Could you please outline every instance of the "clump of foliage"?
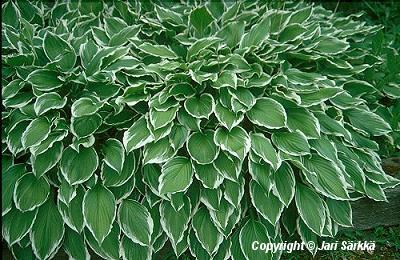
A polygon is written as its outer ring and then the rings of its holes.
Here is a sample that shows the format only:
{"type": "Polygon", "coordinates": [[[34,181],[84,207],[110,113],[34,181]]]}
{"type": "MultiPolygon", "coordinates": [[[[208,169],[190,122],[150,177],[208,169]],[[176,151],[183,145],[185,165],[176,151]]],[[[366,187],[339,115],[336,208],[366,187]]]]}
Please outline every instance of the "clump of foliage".
{"type": "Polygon", "coordinates": [[[400,46],[400,7],[397,1],[393,0],[381,1],[368,1],[364,0],[360,1],[335,1],[337,2],[329,1],[325,1],[315,0],[314,2],[320,3],[324,7],[337,12],[344,16],[349,15],[360,12],[364,13],[362,19],[368,23],[373,25],[380,24],[384,26],[383,30],[385,34],[385,37],[389,39],[389,41],[393,41],[393,46],[398,49],[400,46]]]}
{"type": "Polygon", "coordinates": [[[340,226],[352,226],[350,201],[365,196],[378,201],[386,201],[384,189],[395,186],[399,182],[383,172],[377,152],[381,147],[372,139],[394,142],[389,136],[393,131],[391,111],[381,112],[383,105],[378,102],[381,96],[393,100],[399,97],[399,53],[375,39],[382,27],[365,25],[354,15],[339,17],[321,7],[302,3],[268,4],[263,1],[191,1],[185,4],[163,1],[94,1],[48,2],[8,1],[3,5],[2,152],[2,235],[18,260],[31,256],[44,260],[52,257],[61,249],[75,259],[85,259],[94,253],[106,259],[148,259],[158,254],[195,257],[199,259],[278,259],[280,255],[251,250],[252,241],[282,241],[283,236],[298,233],[303,241],[316,241],[318,237],[333,237],[340,226]],[[394,72],[387,83],[377,88],[375,75],[383,66],[394,72]],[[385,50],[383,55],[376,48],[385,50]]]}
{"type": "Polygon", "coordinates": [[[391,125],[393,131],[389,133],[390,139],[377,139],[380,144],[379,155],[385,157],[396,157],[400,156],[400,129],[399,125],[400,115],[399,85],[400,81],[398,76],[399,70],[398,52],[400,45],[400,5],[395,1],[375,2],[365,1],[328,2],[322,1],[315,1],[343,16],[354,15],[371,25],[383,25],[383,28],[378,33],[370,35],[372,43],[372,51],[374,55],[382,57],[385,61],[380,66],[376,66],[367,69],[363,76],[368,82],[373,82],[375,88],[379,89],[383,94],[371,96],[374,100],[369,100],[369,107],[374,103],[380,103],[375,107],[371,107],[391,125]]]}

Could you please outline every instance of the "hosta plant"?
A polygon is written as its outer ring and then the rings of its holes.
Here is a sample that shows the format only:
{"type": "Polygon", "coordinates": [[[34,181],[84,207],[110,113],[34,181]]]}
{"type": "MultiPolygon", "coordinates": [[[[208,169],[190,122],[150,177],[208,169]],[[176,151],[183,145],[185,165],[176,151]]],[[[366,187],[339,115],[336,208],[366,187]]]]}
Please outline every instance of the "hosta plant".
{"type": "Polygon", "coordinates": [[[252,251],[251,242],[278,242],[293,235],[306,242],[334,236],[340,227],[352,227],[352,213],[350,201],[365,197],[378,201],[386,201],[384,189],[395,186],[399,182],[383,172],[378,153],[380,141],[399,146],[389,136],[398,126],[398,121],[391,122],[393,113],[379,102],[383,98],[393,100],[399,97],[399,57],[397,51],[374,37],[383,28],[362,23],[359,14],[341,17],[318,6],[302,3],[251,1],[104,1],[8,1],[2,5],[2,122],[2,235],[16,259],[48,259],[64,252],[74,259],[85,259],[97,255],[105,259],[142,259],[175,257],[205,259],[279,259],[280,253],[252,251]],[[379,85],[376,76],[383,66],[393,72],[379,85]]]}

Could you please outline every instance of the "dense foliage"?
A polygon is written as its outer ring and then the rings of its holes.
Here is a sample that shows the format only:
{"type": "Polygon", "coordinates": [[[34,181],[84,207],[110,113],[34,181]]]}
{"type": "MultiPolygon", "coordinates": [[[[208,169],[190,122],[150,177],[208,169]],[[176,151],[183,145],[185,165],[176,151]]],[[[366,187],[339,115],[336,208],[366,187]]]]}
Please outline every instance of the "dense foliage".
{"type": "Polygon", "coordinates": [[[280,258],[280,253],[274,254],[251,250],[252,241],[276,242],[296,233],[306,242],[336,235],[339,226],[352,227],[351,201],[366,196],[377,201],[386,201],[384,189],[398,185],[399,181],[383,173],[378,152],[387,144],[399,149],[399,105],[393,105],[400,96],[398,52],[382,40],[381,27],[364,25],[357,14],[341,17],[321,7],[303,3],[266,3],[262,1],[189,1],[185,3],[158,1],[117,1],[47,2],[9,1],[3,4],[2,57],[2,122],[2,234],[17,259],[49,259],[62,250],[75,259],[87,259],[90,252],[106,259],[146,259],[158,254],[195,257],[199,259],[257,259],[280,258]]]}

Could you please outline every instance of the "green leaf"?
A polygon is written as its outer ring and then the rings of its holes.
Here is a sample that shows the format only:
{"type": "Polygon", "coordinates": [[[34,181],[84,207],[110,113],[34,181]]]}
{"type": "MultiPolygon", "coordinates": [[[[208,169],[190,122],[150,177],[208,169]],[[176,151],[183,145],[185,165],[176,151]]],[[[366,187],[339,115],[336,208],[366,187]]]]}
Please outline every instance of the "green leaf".
{"type": "Polygon", "coordinates": [[[271,139],[275,146],[282,151],[291,155],[297,156],[310,154],[310,148],[306,137],[301,132],[297,131],[298,132],[281,132],[272,134],[272,135],[271,139]]]}
{"type": "Polygon", "coordinates": [[[71,124],[71,132],[76,136],[79,138],[84,138],[89,136],[96,132],[103,122],[102,117],[98,114],[93,114],[93,115],[78,117],[72,117],[71,124]]]}
{"type": "Polygon", "coordinates": [[[246,111],[247,110],[254,106],[256,99],[252,93],[248,88],[240,87],[235,88],[237,89],[229,89],[229,91],[233,98],[232,97],[231,103],[234,111],[236,112],[242,110],[246,111]],[[243,107],[244,105],[244,109],[240,108],[241,107],[243,107]],[[236,108],[239,107],[240,109],[236,108]]]}
{"type": "Polygon", "coordinates": [[[366,180],[365,185],[365,194],[370,198],[376,201],[383,201],[387,202],[388,201],[382,187],[377,184],[370,181],[366,180]]]}
{"type": "Polygon", "coordinates": [[[193,86],[188,83],[176,83],[175,85],[174,83],[168,91],[169,94],[173,96],[177,99],[185,99],[185,98],[193,96],[195,93],[193,86]]]}
{"type": "Polygon", "coordinates": [[[225,40],[226,43],[231,49],[236,47],[239,43],[242,38],[243,35],[245,30],[245,22],[243,21],[238,21],[236,22],[232,22],[226,25],[219,31],[217,35],[225,40]]]}
{"type": "Polygon", "coordinates": [[[219,147],[215,144],[213,139],[214,135],[214,131],[210,130],[207,130],[202,133],[198,132],[192,134],[189,138],[187,142],[187,149],[189,153],[190,157],[200,164],[209,164],[213,162],[217,158],[219,151],[219,147]]]}
{"type": "Polygon", "coordinates": [[[227,200],[223,199],[221,199],[218,209],[214,210],[210,209],[210,215],[214,223],[219,229],[220,230],[227,231],[228,226],[230,217],[231,217],[235,210],[235,209],[227,200]]]}
{"type": "Polygon", "coordinates": [[[124,69],[133,69],[139,66],[140,62],[140,61],[135,58],[128,56],[124,56],[126,57],[122,57],[121,59],[114,62],[112,64],[105,68],[106,71],[117,72],[124,69]]]}
{"type": "Polygon", "coordinates": [[[178,150],[183,146],[186,141],[188,137],[189,132],[185,127],[181,125],[175,124],[172,128],[170,134],[169,133],[169,138],[171,145],[174,150],[178,150]]]}
{"type": "Polygon", "coordinates": [[[175,153],[175,152],[170,143],[167,137],[162,139],[145,145],[145,147],[143,151],[143,164],[158,163],[163,163],[167,161],[173,157],[175,153]]]}
{"type": "Polygon", "coordinates": [[[136,183],[136,181],[135,176],[131,176],[128,180],[121,185],[120,186],[112,187],[108,187],[110,191],[114,194],[115,200],[116,198],[117,203],[121,201],[122,199],[126,198],[133,193],[136,183]]]}
{"type": "Polygon", "coordinates": [[[26,129],[30,122],[24,121],[18,123],[8,132],[6,140],[7,146],[10,151],[14,156],[24,150],[23,146],[22,145],[21,137],[23,133],[26,129]]]}
{"type": "Polygon", "coordinates": [[[123,143],[127,152],[131,152],[132,150],[137,149],[143,146],[148,143],[152,142],[153,138],[147,126],[146,118],[143,116],[137,120],[124,134],[123,139],[123,143]]]}
{"type": "Polygon", "coordinates": [[[23,133],[21,139],[22,145],[25,149],[34,146],[38,144],[47,138],[50,132],[51,125],[48,120],[44,117],[40,117],[33,120],[32,120],[23,133]]]}
{"type": "Polygon", "coordinates": [[[36,100],[34,104],[34,109],[37,116],[39,116],[45,113],[50,110],[63,108],[66,105],[67,101],[67,97],[62,98],[59,94],[52,92],[50,93],[45,93],[38,97],[36,100]]]}
{"type": "Polygon", "coordinates": [[[238,113],[236,113],[223,106],[222,104],[218,102],[215,107],[215,115],[220,123],[229,130],[238,125],[241,123],[244,117],[244,114],[238,113]]]}
{"type": "Polygon", "coordinates": [[[63,39],[57,35],[48,31],[44,37],[43,42],[43,48],[46,55],[49,59],[57,64],[63,71],[68,71],[75,67],[74,66],[76,61],[76,55],[73,48],[63,39]]]}
{"type": "Polygon", "coordinates": [[[84,227],[84,220],[82,208],[83,199],[85,194],[85,191],[83,187],[77,186],[75,195],[68,204],[64,204],[64,202],[60,201],[58,201],[58,207],[61,214],[65,222],[70,228],[79,233],[81,233],[84,227]]]}
{"type": "Polygon", "coordinates": [[[12,252],[15,258],[18,259],[22,259],[33,260],[37,259],[32,249],[31,245],[29,245],[25,247],[23,247],[18,244],[14,244],[12,248],[12,252]]]}
{"type": "Polygon", "coordinates": [[[324,205],[322,200],[318,194],[313,191],[313,190],[302,184],[296,184],[296,188],[295,199],[297,208],[301,218],[307,226],[314,232],[320,236],[325,224],[326,214],[324,205]]]}
{"type": "Polygon", "coordinates": [[[335,106],[342,109],[346,109],[358,106],[364,103],[364,102],[362,99],[358,98],[354,98],[349,94],[347,92],[343,92],[336,96],[329,100],[331,101],[335,106]]]}
{"type": "Polygon", "coordinates": [[[370,83],[366,81],[358,80],[349,80],[344,83],[343,88],[345,90],[353,97],[356,98],[369,94],[373,94],[377,92],[377,89],[370,83]]]}
{"type": "Polygon", "coordinates": [[[311,5],[295,11],[290,15],[289,21],[288,23],[290,24],[295,23],[299,23],[299,24],[303,23],[309,19],[313,11],[313,7],[311,5]]]}
{"type": "Polygon", "coordinates": [[[96,254],[100,256],[104,259],[120,259],[119,246],[120,228],[117,222],[114,222],[111,230],[101,243],[98,242],[91,232],[86,229],[85,230],[85,239],[87,243],[96,254]]]}
{"type": "Polygon", "coordinates": [[[6,240],[9,245],[13,245],[15,243],[20,241],[30,230],[33,224],[34,220],[36,216],[37,210],[22,212],[17,209],[12,208],[7,214],[3,216],[2,231],[3,238],[6,240]]]}
{"type": "Polygon", "coordinates": [[[60,79],[60,75],[55,71],[47,69],[36,69],[38,70],[34,70],[31,74],[29,74],[26,80],[33,85],[35,90],[42,91],[48,91],[48,92],[58,88],[62,86],[64,80],[60,79]]]}
{"type": "Polygon", "coordinates": [[[120,173],[122,170],[125,159],[125,153],[124,148],[122,144],[119,140],[112,138],[107,140],[104,144],[102,148],[102,150],[104,157],[104,162],[110,167],[120,173]]]}
{"type": "Polygon", "coordinates": [[[128,237],[124,236],[121,240],[120,245],[122,257],[123,260],[137,259],[150,260],[151,258],[151,254],[152,252],[148,246],[143,246],[130,240],[128,237]]]}
{"type": "Polygon", "coordinates": [[[229,180],[225,180],[224,183],[224,189],[225,187],[224,194],[224,198],[235,207],[239,207],[239,204],[244,194],[244,181],[243,179],[239,179],[239,181],[235,182],[229,180]]]}
{"type": "Polygon", "coordinates": [[[191,254],[197,259],[201,260],[205,260],[210,259],[210,255],[208,253],[203,247],[202,245],[197,238],[193,230],[194,229],[190,229],[188,237],[188,241],[191,254]]]}
{"type": "Polygon", "coordinates": [[[147,164],[143,166],[143,181],[151,190],[154,194],[158,194],[158,190],[159,180],[158,182],[159,177],[161,174],[161,168],[159,165],[155,164],[147,164]]]}
{"type": "Polygon", "coordinates": [[[30,233],[30,238],[32,245],[33,251],[38,259],[48,259],[58,248],[63,238],[64,234],[64,223],[62,218],[56,206],[52,200],[48,200],[47,202],[40,207],[38,211],[30,233]]]}
{"type": "Polygon", "coordinates": [[[143,246],[150,246],[151,238],[153,231],[153,221],[149,212],[146,207],[135,201],[131,199],[126,199],[128,200],[123,200],[119,207],[118,212],[118,221],[124,234],[134,242],[139,244],[143,246]]]}
{"type": "Polygon", "coordinates": [[[168,22],[177,25],[182,24],[183,22],[182,18],[179,13],[175,12],[174,11],[170,9],[164,8],[161,6],[155,5],[155,9],[158,19],[162,22],[168,22]]]}
{"type": "Polygon", "coordinates": [[[127,27],[127,23],[123,20],[117,17],[106,17],[104,20],[104,26],[106,31],[109,36],[116,34],[122,30],[127,27]]]}
{"type": "Polygon", "coordinates": [[[383,88],[383,92],[388,96],[394,99],[399,98],[400,98],[400,85],[395,83],[389,83],[389,84],[384,86],[383,88]]]}
{"type": "Polygon", "coordinates": [[[265,226],[259,221],[254,220],[250,218],[243,226],[240,231],[239,236],[240,247],[243,254],[247,260],[258,259],[272,259],[272,255],[271,251],[266,252],[261,250],[253,250],[252,244],[256,241],[260,243],[270,243],[270,238],[268,232],[265,226]]]}
{"type": "Polygon", "coordinates": [[[251,143],[251,147],[252,151],[262,158],[265,162],[269,164],[276,170],[278,169],[281,163],[277,153],[273,147],[270,140],[266,138],[263,134],[253,133],[251,135],[250,133],[251,143]]]}
{"type": "Polygon", "coordinates": [[[332,55],[336,55],[343,52],[349,48],[351,46],[345,40],[341,40],[337,38],[330,36],[322,36],[317,42],[316,46],[314,48],[315,50],[320,52],[324,54],[332,55]]]}
{"type": "Polygon", "coordinates": [[[334,119],[323,113],[314,113],[317,118],[320,124],[321,128],[321,132],[328,134],[331,134],[337,136],[343,136],[347,141],[352,140],[351,135],[348,131],[344,128],[343,123],[334,119]]]}
{"type": "Polygon", "coordinates": [[[294,84],[304,85],[308,85],[313,83],[319,81],[326,79],[326,77],[321,75],[317,73],[312,73],[301,71],[297,69],[293,68],[292,68],[285,71],[284,74],[288,81],[294,84]]]}
{"type": "MultiPolygon", "coordinates": [[[[229,95],[230,98],[230,93],[223,87],[230,87],[236,89],[237,87],[237,83],[238,79],[236,73],[233,71],[223,71],[218,77],[212,85],[214,88],[221,89],[220,95],[220,99],[221,101],[224,96],[223,97],[223,93],[228,93],[226,94],[229,95]],[[226,91],[227,92],[222,92],[222,91],[226,91]]],[[[226,107],[232,106],[231,105],[229,100],[229,104],[226,104],[222,102],[222,104],[226,107]]]]}
{"type": "Polygon", "coordinates": [[[151,109],[149,114],[150,122],[154,129],[155,130],[162,128],[168,125],[169,124],[175,119],[177,111],[179,110],[179,106],[175,106],[163,111],[159,111],[155,109],[151,109]]]}
{"type": "Polygon", "coordinates": [[[271,24],[271,20],[268,16],[264,16],[262,20],[259,23],[255,23],[250,29],[247,33],[245,33],[241,39],[239,47],[243,49],[244,48],[248,48],[253,46],[257,46],[261,45],[263,41],[269,37],[269,35],[271,24]]]}
{"type": "Polygon", "coordinates": [[[177,244],[176,245],[172,244],[173,250],[176,256],[180,256],[187,250],[188,246],[187,234],[186,232],[182,240],[177,244]]]}
{"type": "Polygon", "coordinates": [[[344,167],[345,172],[352,180],[351,186],[357,191],[363,193],[364,193],[366,180],[365,175],[362,169],[357,162],[341,153],[338,153],[339,158],[344,167]]]}
{"type": "Polygon", "coordinates": [[[62,142],[56,142],[48,149],[44,152],[35,156],[31,156],[32,168],[33,172],[35,176],[40,177],[42,176],[57,164],[61,158],[64,147],[62,142]]]}
{"type": "Polygon", "coordinates": [[[173,122],[171,122],[167,125],[163,127],[158,129],[154,129],[154,128],[148,120],[147,123],[149,130],[150,128],[151,136],[154,139],[151,141],[158,141],[163,138],[168,136],[171,132],[173,124],[173,122]]]}
{"type": "Polygon", "coordinates": [[[19,25],[19,20],[20,16],[19,15],[20,13],[14,2],[10,1],[3,4],[2,9],[2,22],[13,27],[13,28],[17,29],[19,25]]]}
{"type": "Polygon", "coordinates": [[[111,64],[117,60],[118,60],[124,56],[130,51],[127,47],[111,47],[109,48],[104,48],[97,52],[93,57],[88,65],[86,71],[85,69],[85,74],[90,77],[92,78],[102,69],[104,69],[111,64]]]}
{"type": "Polygon", "coordinates": [[[254,162],[250,157],[250,160],[248,160],[248,169],[251,176],[253,180],[254,180],[263,187],[263,189],[269,192],[273,186],[273,183],[271,177],[272,173],[274,172],[271,166],[267,164],[259,162],[254,162]]]}
{"type": "Polygon", "coordinates": [[[162,173],[159,178],[159,190],[160,194],[170,193],[174,193],[184,191],[189,187],[192,182],[193,174],[193,168],[191,163],[189,159],[182,156],[178,156],[173,158],[167,162],[162,166],[162,173]]]}
{"type": "Polygon", "coordinates": [[[283,43],[296,40],[300,38],[306,31],[307,33],[307,28],[299,24],[293,24],[286,26],[279,34],[279,41],[283,43]]]}
{"type": "Polygon", "coordinates": [[[90,259],[90,256],[85,243],[84,238],[83,236],[76,232],[68,228],[65,231],[63,246],[63,247],[65,251],[68,255],[70,257],[73,259],[81,259],[86,260],[90,259]]]}
{"type": "Polygon", "coordinates": [[[2,98],[5,100],[13,97],[17,95],[19,92],[24,86],[25,85],[23,81],[19,79],[14,79],[16,80],[13,80],[6,85],[2,87],[2,98]]]}
{"type": "Polygon", "coordinates": [[[220,203],[222,196],[222,191],[219,189],[208,189],[202,188],[200,192],[200,201],[204,204],[205,204],[208,209],[212,210],[216,210],[220,208],[220,203]]]}
{"type": "Polygon", "coordinates": [[[215,131],[214,140],[217,145],[223,150],[226,151],[241,160],[244,160],[251,147],[251,143],[250,138],[244,129],[240,127],[235,127],[230,131],[223,128],[219,128],[215,131]]]}
{"type": "Polygon", "coordinates": [[[160,207],[161,226],[164,231],[169,238],[172,244],[176,246],[184,237],[184,232],[187,230],[190,219],[191,214],[191,210],[190,201],[186,198],[184,205],[179,211],[176,211],[168,201],[164,200],[161,202],[160,207]]]}
{"type": "Polygon", "coordinates": [[[136,172],[137,168],[137,159],[134,153],[130,152],[132,153],[128,153],[125,159],[123,167],[121,172],[118,172],[114,170],[106,164],[103,164],[102,167],[101,172],[101,176],[103,180],[104,185],[108,187],[113,187],[120,186],[126,183],[130,178],[136,172]]]}
{"type": "Polygon", "coordinates": [[[256,101],[256,103],[246,114],[250,121],[255,124],[261,126],[268,128],[273,129],[281,128],[286,126],[286,113],[282,105],[276,101],[270,98],[261,98],[256,101]]]}
{"type": "Polygon", "coordinates": [[[184,104],[184,106],[187,112],[192,116],[196,118],[204,118],[208,119],[209,117],[212,113],[214,109],[215,104],[214,103],[214,98],[209,94],[203,94],[198,97],[191,97],[186,100],[184,104]]]}
{"type": "Polygon", "coordinates": [[[338,199],[343,200],[349,199],[349,195],[346,189],[346,182],[343,174],[341,170],[337,165],[326,159],[317,155],[313,155],[309,158],[305,157],[303,159],[303,165],[311,174],[316,175],[320,187],[316,187],[319,192],[323,192],[325,196],[328,196],[334,199],[338,199]]]}
{"type": "Polygon", "coordinates": [[[181,108],[178,112],[177,114],[177,118],[180,124],[181,124],[185,127],[190,130],[196,131],[200,131],[200,119],[194,117],[187,113],[185,109],[181,108]]]}
{"type": "Polygon", "coordinates": [[[208,211],[205,207],[200,207],[197,211],[193,217],[192,222],[192,226],[196,236],[199,241],[204,249],[209,253],[207,254],[213,255],[218,249],[223,240],[223,236],[222,235],[212,221],[212,220],[208,211]]]}
{"type": "Polygon", "coordinates": [[[21,177],[26,173],[25,165],[23,164],[15,164],[5,171],[6,172],[2,171],[2,216],[3,216],[12,209],[14,192],[15,185],[20,178],[21,177]]]}
{"type": "Polygon", "coordinates": [[[258,212],[267,220],[273,225],[276,225],[279,220],[281,215],[284,208],[284,204],[271,192],[269,192],[264,189],[255,181],[251,181],[250,186],[250,194],[252,201],[252,203],[258,212]]]}
{"type": "Polygon", "coordinates": [[[3,105],[7,108],[21,108],[25,106],[33,100],[34,96],[32,92],[20,92],[22,93],[17,93],[14,97],[7,99],[3,100],[3,105]]]}
{"type": "Polygon", "coordinates": [[[88,68],[95,55],[98,53],[98,47],[94,42],[94,41],[90,39],[86,43],[82,44],[80,50],[79,54],[81,59],[82,65],[84,68],[88,68]]]}
{"type": "Polygon", "coordinates": [[[221,19],[224,25],[227,21],[228,21],[234,18],[235,18],[242,6],[242,3],[238,2],[236,2],[228,6],[227,7],[227,11],[226,9],[221,18],[221,19]]]}
{"type": "Polygon", "coordinates": [[[311,112],[304,108],[298,107],[294,108],[285,108],[287,116],[287,126],[290,131],[294,132],[298,130],[302,132],[306,137],[313,138],[318,138],[320,135],[320,125],[318,120],[311,112]]]}
{"type": "Polygon", "coordinates": [[[58,199],[64,203],[68,205],[69,205],[70,201],[76,196],[76,186],[73,186],[68,183],[62,176],[61,179],[61,183],[59,186],[58,195],[58,199]]]}
{"type": "Polygon", "coordinates": [[[284,162],[279,168],[273,175],[273,179],[275,184],[272,188],[273,192],[279,199],[283,203],[288,207],[294,196],[295,192],[295,181],[296,183],[295,177],[293,171],[291,167],[288,163],[284,162]]]}
{"type": "Polygon", "coordinates": [[[162,58],[171,59],[177,59],[178,57],[175,52],[174,52],[170,49],[167,47],[163,45],[154,45],[146,42],[137,47],[142,51],[148,54],[162,58]]]}
{"type": "Polygon", "coordinates": [[[202,35],[204,34],[205,30],[214,20],[207,8],[204,6],[195,9],[191,11],[190,16],[190,22],[193,27],[202,35]]]}
{"type": "Polygon", "coordinates": [[[47,180],[43,177],[39,178],[35,177],[32,173],[28,173],[23,176],[19,178],[15,185],[14,192],[14,199],[15,205],[19,210],[24,211],[29,211],[33,210],[43,204],[47,199],[50,193],[50,186],[47,180]]]}
{"type": "Polygon", "coordinates": [[[352,211],[350,203],[347,201],[343,201],[335,200],[328,198],[327,198],[326,202],[331,216],[334,221],[338,224],[345,227],[351,227],[353,226],[352,221],[352,211]]]}
{"type": "Polygon", "coordinates": [[[386,122],[379,116],[376,114],[367,110],[360,109],[356,108],[352,108],[354,109],[345,110],[345,114],[353,126],[367,132],[371,135],[376,136],[384,135],[391,131],[390,125],[386,122]]]}
{"type": "Polygon", "coordinates": [[[201,51],[212,46],[221,41],[221,39],[216,37],[206,37],[208,38],[203,38],[198,40],[191,45],[188,49],[187,54],[187,60],[192,60],[193,56],[194,57],[201,51]]]}
{"type": "Polygon", "coordinates": [[[129,40],[136,37],[140,30],[140,26],[127,26],[115,34],[111,37],[109,42],[109,46],[118,46],[123,45],[128,42],[129,42],[129,40]]]}
{"type": "Polygon", "coordinates": [[[213,189],[217,188],[223,181],[223,178],[217,170],[213,164],[198,164],[194,163],[194,169],[196,178],[201,181],[202,185],[206,188],[213,189]]]}
{"type": "Polygon", "coordinates": [[[313,139],[309,141],[310,144],[313,149],[317,151],[318,154],[324,158],[332,161],[333,162],[337,162],[338,160],[337,150],[332,141],[325,136],[320,137],[322,138],[317,139],[313,139]]]}
{"type": "Polygon", "coordinates": [[[3,173],[9,169],[10,167],[14,165],[14,159],[12,155],[7,154],[3,153],[1,157],[1,162],[3,167],[2,169],[2,173],[3,173]]]}
{"type": "Polygon", "coordinates": [[[225,153],[221,151],[218,156],[216,160],[213,162],[214,166],[217,170],[221,176],[232,181],[237,181],[238,178],[240,173],[241,167],[239,166],[242,166],[236,162],[232,157],[225,153]]]}
{"type": "Polygon", "coordinates": [[[112,228],[112,224],[114,221],[116,213],[116,204],[115,199],[111,191],[103,186],[98,182],[93,188],[87,191],[84,197],[82,207],[85,224],[98,242],[101,244],[104,240],[106,236],[110,233],[112,228]]]}
{"type": "Polygon", "coordinates": [[[300,237],[303,243],[307,244],[306,245],[311,242],[313,242],[313,245],[315,245],[315,247],[306,247],[308,251],[310,251],[314,257],[316,253],[318,248],[317,245],[318,245],[317,241],[318,242],[316,234],[309,228],[301,218],[298,218],[296,222],[297,222],[297,230],[300,237]]]}
{"type": "Polygon", "coordinates": [[[90,98],[88,98],[84,97],[77,100],[72,104],[71,111],[73,117],[79,117],[91,115],[96,113],[102,105],[100,102],[95,102],[90,98]]]}
{"type": "Polygon", "coordinates": [[[302,94],[299,95],[301,100],[301,105],[305,107],[307,107],[319,104],[322,102],[335,97],[336,96],[344,92],[343,91],[342,89],[337,87],[326,87],[318,90],[317,92],[302,94]]]}
{"type": "MultiPolygon", "coordinates": [[[[241,248],[239,236],[241,230],[240,229],[236,229],[236,230],[231,237],[231,247],[230,249],[231,253],[231,257],[235,260],[242,259],[246,259],[246,258],[243,253],[241,248]]],[[[265,255],[264,256],[265,258],[265,255]]]]}
{"type": "Polygon", "coordinates": [[[146,101],[149,99],[149,95],[145,92],[145,84],[140,83],[142,84],[136,84],[132,86],[126,87],[123,94],[117,97],[116,102],[117,104],[121,103],[125,103],[129,106],[133,106],[140,102],[141,101],[146,101]]]}
{"type": "Polygon", "coordinates": [[[74,185],[82,183],[88,180],[92,175],[98,166],[98,157],[96,151],[92,147],[88,148],[82,147],[77,153],[72,147],[67,147],[64,151],[60,162],[60,166],[62,174],[69,184],[74,185]]]}

